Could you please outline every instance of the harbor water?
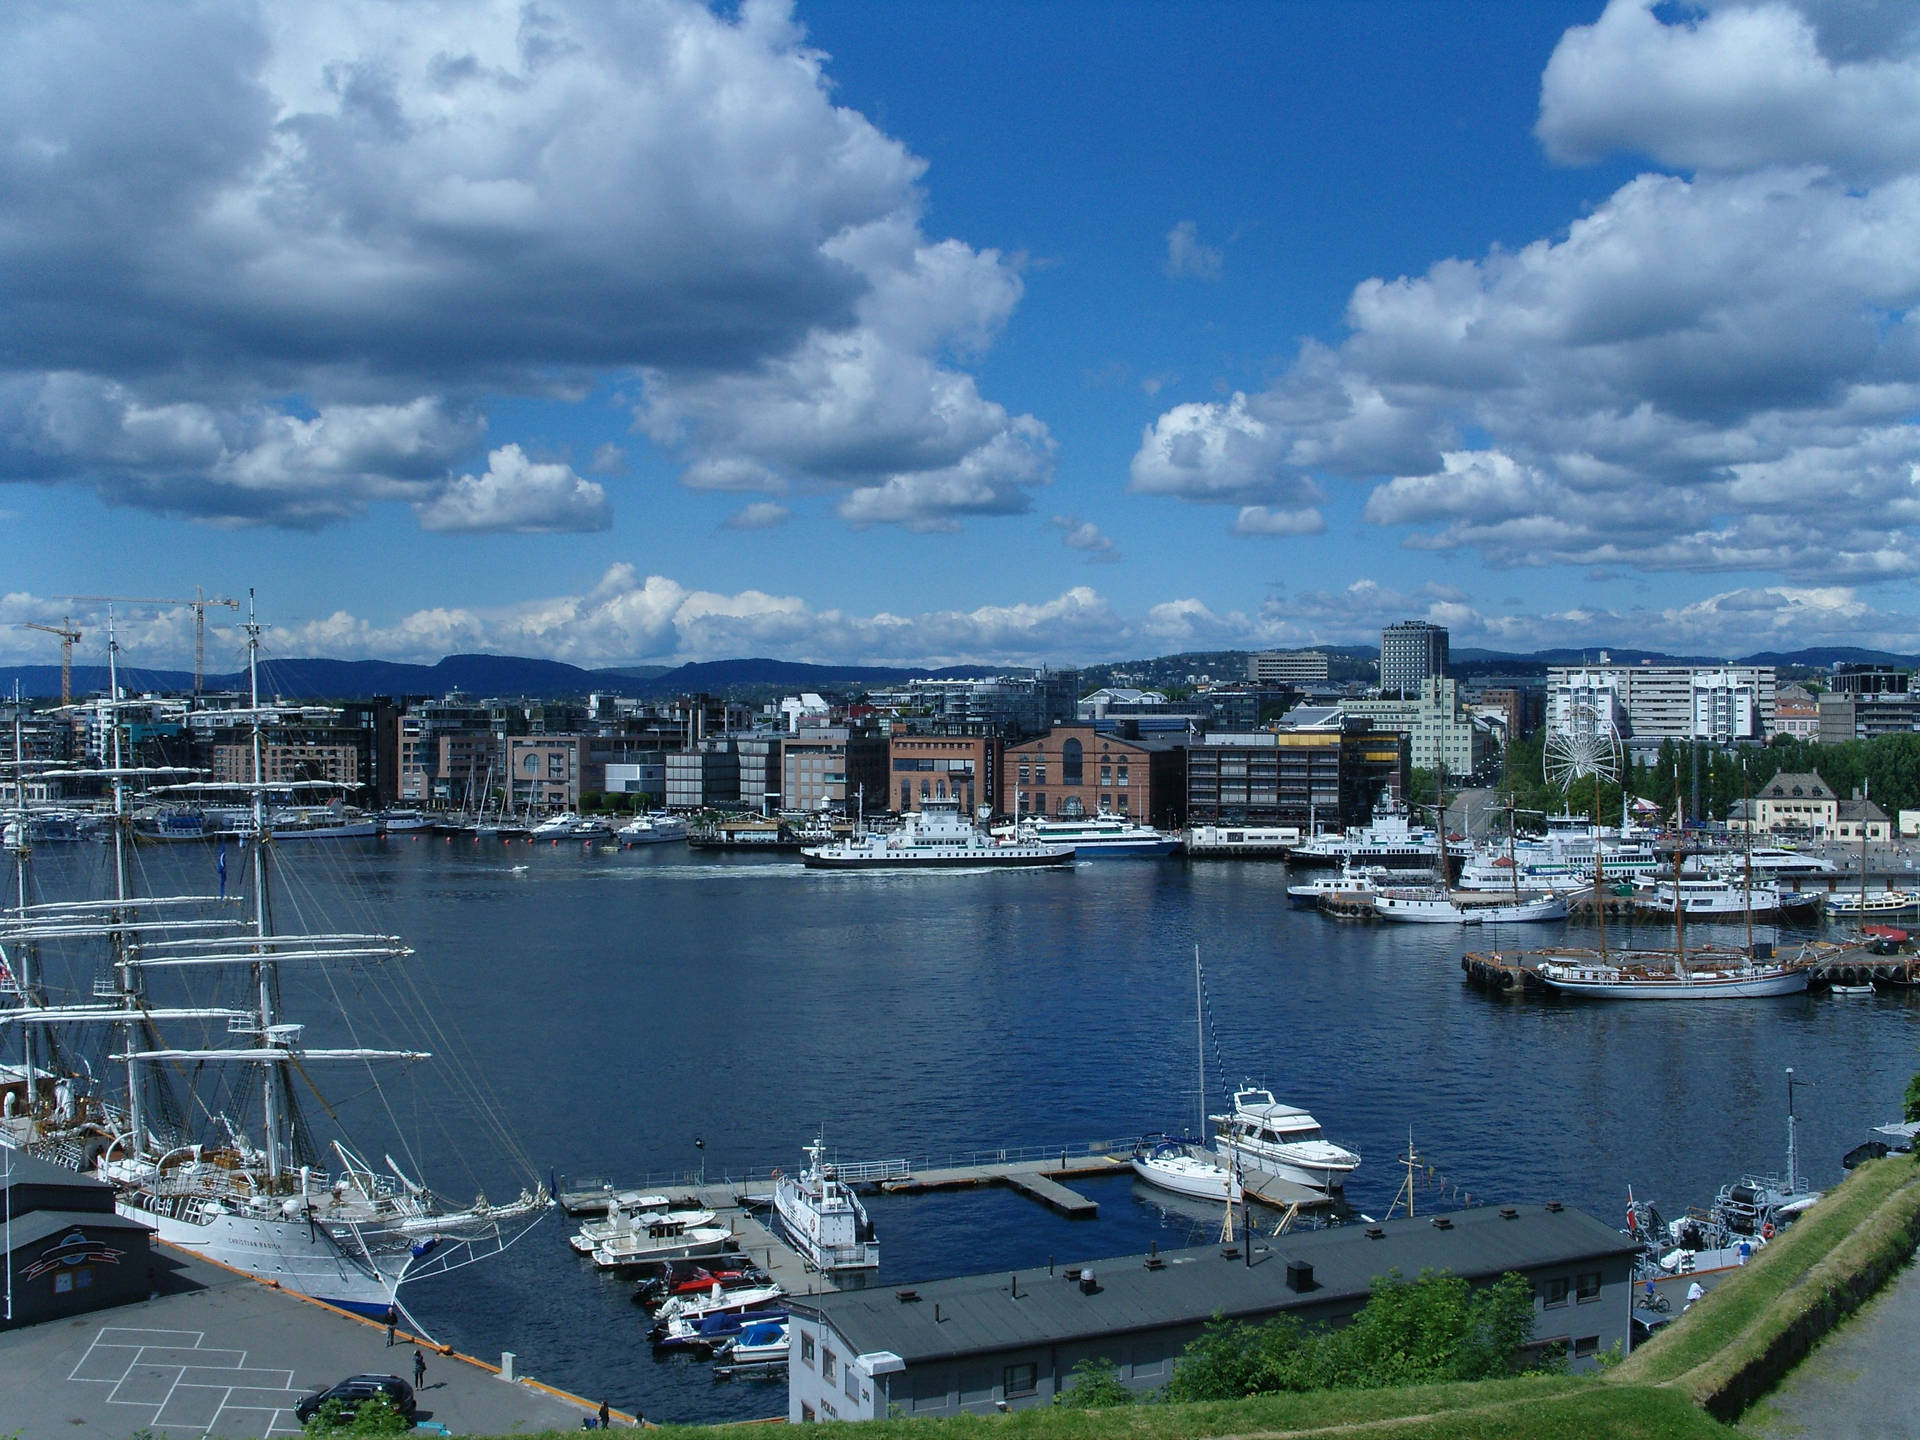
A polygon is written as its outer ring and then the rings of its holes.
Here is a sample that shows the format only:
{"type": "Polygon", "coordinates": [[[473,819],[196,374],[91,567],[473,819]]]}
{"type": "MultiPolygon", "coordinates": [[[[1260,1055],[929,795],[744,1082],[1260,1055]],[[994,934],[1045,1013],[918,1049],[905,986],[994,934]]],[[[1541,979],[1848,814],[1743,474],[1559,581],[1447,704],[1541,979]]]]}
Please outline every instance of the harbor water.
{"type": "MultiPolygon", "coordinates": [[[[1231,1084],[1249,1078],[1307,1109],[1365,1161],[1347,1188],[1355,1211],[1382,1214],[1402,1182],[1409,1134],[1420,1158],[1420,1207],[1561,1200],[1620,1224],[1630,1187],[1674,1216],[1743,1171],[1781,1171],[1787,1135],[1785,1068],[1795,1067],[1802,1172],[1820,1186],[1840,1178],[1840,1156],[1897,1113],[1907,1079],[1920,1065],[1920,1002],[1908,994],[1613,1005],[1482,994],[1462,981],[1462,950],[1544,943],[1566,932],[1560,924],[1479,931],[1337,922],[1286,905],[1287,869],[1266,862],[1102,861],[1053,872],[809,873],[793,857],[696,854],[677,844],[625,850],[425,836],[287,844],[283,918],[401,934],[417,950],[400,973],[289,977],[287,1003],[340,1002],[360,1043],[403,1042],[482,1075],[506,1127],[540,1175],[719,1177],[798,1164],[816,1131],[840,1160],[937,1159],[998,1147],[1123,1142],[1147,1130],[1193,1129],[1200,1119],[1193,952],[1200,947],[1208,995],[1207,1105],[1219,1111],[1231,1084]],[[435,1034],[403,1036],[394,990],[407,991],[435,1034]]],[[[486,1359],[514,1350],[521,1373],[656,1420],[711,1421],[782,1414],[783,1387],[713,1380],[706,1365],[653,1359],[631,1287],[601,1276],[565,1246],[566,1220],[556,1212],[503,1257],[407,1288],[408,1307],[434,1338],[486,1359]]],[[[1098,1220],[1071,1222],[1005,1189],[871,1199],[884,1262],[875,1284],[1069,1263],[1202,1239],[1220,1217],[1117,1177],[1072,1183],[1101,1206],[1098,1220]]],[[[473,1114],[437,1092],[430,1063],[373,1092],[367,1074],[321,1077],[376,1159],[394,1129],[410,1137],[400,1165],[461,1201],[478,1185],[502,1199],[523,1183],[473,1114]]],[[[142,889],[214,888],[213,846],[144,847],[142,889]]],[[[95,888],[105,846],[69,844],[40,850],[45,893],[95,888]]],[[[1689,926],[1689,939],[1742,939],[1738,927],[1689,926]]]]}

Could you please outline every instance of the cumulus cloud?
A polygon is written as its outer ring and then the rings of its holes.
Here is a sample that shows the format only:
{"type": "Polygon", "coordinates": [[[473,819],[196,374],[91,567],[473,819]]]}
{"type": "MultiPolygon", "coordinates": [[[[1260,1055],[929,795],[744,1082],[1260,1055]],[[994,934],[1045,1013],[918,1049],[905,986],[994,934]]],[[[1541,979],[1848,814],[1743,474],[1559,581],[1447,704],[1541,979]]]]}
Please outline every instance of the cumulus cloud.
{"type": "Polygon", "coordinates": [[[1920,223],[1920,26],[1911,10],[1732,2],[1685,9],[1614,0],[1596,23],[1563,36],[1543,80],[1540,136],[1554,157],[1577,162],[1628,149],[1687,172],[1641,174],[1554,237],[1355,286],[1339,346],[1308,345],[1264,392],[1171,407],[1146,432],[1131,467],[1134,490],[1239,507],[1243,533],[1270,509],[1298,512],[1321,499],[1306,488],[1336,478],[1370,485],[1364,516],[1420,550],[1469,550],[1493,565],[1597,565],[1771,574],[1793,586],[1891,577],[1914,532],[1920,460],[1920,254],[1910,241],[1920,223]]]}
{"type": "MultiPolygon", "coordinates": [[[[823,64],[782,0],[750,0],[721,14],[691,0],[402,3],[260,8],[236,0],[158,11],[124,0],[74,9],[5,8],[0,33],[12,76],[0,106],[0,421],[28,409],[23,434],[0,446],[0,479],[93,483],[112,500],[173,512],[279,524],[321,524],[391,495],[439,517],[433,487],[475,457],[485,399],[502,393],[580,398],[603,376],[638,376],[640,429],[689,464],[689,483],[773,490],[791,478],[847,489],[971,469],[1001,503],[899,508],[898,523],[1012,509],[1011,492],[1046,479],[1027,464],[993,465],[1043,427],[980,396],[963,365],[988,345],[1021,294],[1015,261],[921,233],[923,162],[856,112],[833,103],[823,64]],[[386,468],[301,462],[296,428],[347,412],[416,407],[465,420],[465,444],[398,450],[386,468]],[[258,449],[259,473],[234,482],[221,473],[258,449]]],[[[590,468],[615,474],[625,459],[609,447],[590,468]]]]}
{"type": "Polygon", "coordinates": [[[1318,508],[1276,509],[1268,506],[1250,505],[1241,508],[1232,527],[1232,533],[1242,536],[1302,536],[1322,533],[1326,528],[1324,518],[1318,508]]]}
{"type": "Polygon", "coordinates": [[[1064,532],[1062,541],[1067,547],[1084,553],[1090,563],[1116,563],[1120,558],[1112,538],[1106,535],[1095,522],[1066,515],[1056,515],[1051,518],[1051,524],[1064,532]]]}
{"type": "Polygon", "coordinates": [[[1221,249],[1201,243],[1198,238],[1197,223],[1191,220],[1182,220],[1176,224],[1167,236],[1167,252],[1164,269],[1168,278],[1193,278],[1212,281],[1220,279],[1223,273],[1224,253],[1221,249]]]}
{"type": "Polygon", "coordinates": [[[517,444],[509,444],[491,452],[487,472],[477,476],[469,474],[449,483],[430,501],[415,505],[422,530],[445,532],[570,533],[604,530],[611,527],[611,511],[603,486],[584,479],[563,463],[537,463],[528,459],[517,444]]]}

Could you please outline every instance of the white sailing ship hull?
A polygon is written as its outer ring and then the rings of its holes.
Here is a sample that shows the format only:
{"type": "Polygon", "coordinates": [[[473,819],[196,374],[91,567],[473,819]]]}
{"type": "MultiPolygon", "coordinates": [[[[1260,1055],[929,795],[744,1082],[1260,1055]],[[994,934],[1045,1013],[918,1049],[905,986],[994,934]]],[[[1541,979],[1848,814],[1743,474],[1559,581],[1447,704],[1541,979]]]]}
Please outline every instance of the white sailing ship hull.
{"type": "Polygon", "coordinates": [[[1607,974],[1604,967],[1566,967],[1555,971],[1545,966],[1535,972],[1541,981],[1557,992],[1589,998],[1612,1000],[1667,1000],[1775,997],[1803,993],[1809,985],[1806,970],[1758,969],[1751,971],[1712,971],[1676,976],[1607,974]]]}
{"type": "Polygon", "coordinates": [[[115,1207],[121,1215],[155,1227],[160,1240],[295,1292],[354,1313],[385,1320],[393,1307],[395,1292],[413,1256],[407,1250],[389,1256],[370,1246],[373,1263],[351,1254],[320,1225],[276,1216],[261,1217],[224,1213],[191,1220],[149,1210],[121,1198],[115,1207]]]}
{"type": "Polygon", "coordinates": [[[1207,1201],[1238,1203],[1242,1197],[1242,1186],[1232,1172],[1210,1160],[1197,1160],[1191,1157],[1171,1157],[1135,1156],[1130,1164],[1137,1177],[1149,1184],[1176,1194],[1207,1201]]]}

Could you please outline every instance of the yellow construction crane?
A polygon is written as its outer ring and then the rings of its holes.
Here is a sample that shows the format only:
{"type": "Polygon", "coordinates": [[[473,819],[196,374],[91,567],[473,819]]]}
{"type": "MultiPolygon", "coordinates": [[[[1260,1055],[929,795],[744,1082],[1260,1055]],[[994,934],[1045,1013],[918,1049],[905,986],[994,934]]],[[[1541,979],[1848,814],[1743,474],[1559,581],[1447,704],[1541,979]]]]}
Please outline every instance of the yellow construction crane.
{"type": "Polygon", "coordinates": [[[59,636],[62,642],[61,681],[61,703],[63,707],[71,705],[72,647],[81,640],[83,634],[75,627],[71,618],[67,617],[60,626],[31,622],[20,622],[22,627],[41,631],[59,636]]]}
{"type": "Polygon", "coordinates": [[[197,701],[203,689],[204,673],[205,612],[208,606],[218,605],[237,610],[241,607],[238,600],[226,597],[206,597],[201,587],[196,587],[196,595],[190,598],[147,597],[70,596],[65,599],[78,602],[169,605],[186,605],[193,611],[195,628],[194,694],[197,701]]]}

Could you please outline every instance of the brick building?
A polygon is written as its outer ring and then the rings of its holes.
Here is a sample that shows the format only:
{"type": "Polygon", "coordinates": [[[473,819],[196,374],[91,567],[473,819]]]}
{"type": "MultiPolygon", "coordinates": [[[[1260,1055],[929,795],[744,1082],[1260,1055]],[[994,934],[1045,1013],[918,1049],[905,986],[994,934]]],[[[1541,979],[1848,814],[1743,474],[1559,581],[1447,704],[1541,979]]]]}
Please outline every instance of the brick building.
{"type": "Polygon", "coordinates": [[[1105,811],[1143,821],[1163,829],[1179,829],[1185,822],[1186,738],[1126,739],[1085,724],[1056,726],[1047,735],[1006,748],[999,794],[999,812],[1073,817],[1105,811]]]}

